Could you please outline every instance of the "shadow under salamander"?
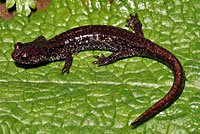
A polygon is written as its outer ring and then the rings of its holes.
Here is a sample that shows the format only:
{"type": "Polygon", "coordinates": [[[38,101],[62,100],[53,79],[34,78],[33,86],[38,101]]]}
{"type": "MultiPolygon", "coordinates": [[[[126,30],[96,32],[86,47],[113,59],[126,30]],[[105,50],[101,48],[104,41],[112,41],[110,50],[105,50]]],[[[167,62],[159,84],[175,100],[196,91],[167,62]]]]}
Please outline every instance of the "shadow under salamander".
{"type": "Polygon", "coordinates": [[[52,62],[51,60],[51,62],[47,61],[45,62],[34,64],[23,64],[15,62],[14,64],[18,67],[26,69],[36,68],[47,65],[48,64],[52,62]]]}

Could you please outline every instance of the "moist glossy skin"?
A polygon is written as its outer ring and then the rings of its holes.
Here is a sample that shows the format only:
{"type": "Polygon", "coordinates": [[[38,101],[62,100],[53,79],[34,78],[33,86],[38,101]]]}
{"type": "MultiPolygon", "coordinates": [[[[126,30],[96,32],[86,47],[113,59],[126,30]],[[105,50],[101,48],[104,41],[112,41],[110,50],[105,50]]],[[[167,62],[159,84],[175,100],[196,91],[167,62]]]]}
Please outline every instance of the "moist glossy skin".
{"type": "Polygon", "coordinates": [[[149,40],[144,38],[140,21],[136,13],[135,17],[130,14],[131,18],[127,20],[127,26],[136,32],[135,33],[119,28],[111,26],[94,25],[90,26],[84,26],[69,30],[47,41],[43,36],[39,37],[32,42],[23,44],[19,42],[15,45],[15,49],[11,55],[14,60],[19,63],[24,64],[35,64],[46,61],[52,61],[64,59],[66,61],[61,74],[68,72],[72,62],[72,54],[87,50],[105,50],[113,52],[110,56],[106,57],[102,54],[101,56],[93,56],[99,60],[92,63],[100,66],[107,65],[116,61],[122,59],[129,57],[137,56],[150,58],[161,62],[168,66],[172,70],[174,74],[174,82],[172,87],[170,91],[158,102],[148,109],[135,120],[135,121],[130,124],[135,127],[142,123],[146,120],[154,116],[168,107],[176,101],[179,97],[184,87],[184,82],[185,80],[183,68],[177,58],[170,52],[154,43],[149,40]]]}

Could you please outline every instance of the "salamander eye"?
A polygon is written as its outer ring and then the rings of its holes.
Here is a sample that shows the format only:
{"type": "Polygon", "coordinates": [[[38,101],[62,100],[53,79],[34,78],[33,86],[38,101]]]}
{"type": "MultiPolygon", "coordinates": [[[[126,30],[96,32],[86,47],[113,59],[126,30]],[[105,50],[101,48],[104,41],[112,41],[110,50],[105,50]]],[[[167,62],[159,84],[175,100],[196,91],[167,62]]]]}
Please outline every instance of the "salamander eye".
{"type": "Polygon", "coordinates": [[[21,42],[17,42],[14,47],[16,49],[20,49],[21,48],[23,44],[21,42]]]}
{"type": "Polygon", "coordinates": [[[22,59],[24,60],[28,60],[28,55],[26,53],[22,53],[21,56],[22,59]]]}

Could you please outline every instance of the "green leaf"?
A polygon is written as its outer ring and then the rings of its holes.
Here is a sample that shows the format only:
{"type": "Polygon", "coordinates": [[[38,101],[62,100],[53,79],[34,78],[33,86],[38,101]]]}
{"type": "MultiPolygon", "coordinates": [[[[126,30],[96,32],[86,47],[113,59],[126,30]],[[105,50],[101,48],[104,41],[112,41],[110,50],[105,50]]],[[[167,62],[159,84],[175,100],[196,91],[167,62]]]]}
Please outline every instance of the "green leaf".
{"type": "Polygon", "coordinates": [[[7,0],[6,3],[6,7],[9,8],[13,7],[15,3],[15,0],[7,0]]]}
{"type": "Polygon", "coordinates": [[[31,11],[30,7],[33,8],[35,8],[35,4],[33,0],[6,0],[6,7],[8,8],[12,8],[15,4],[16,2],[16,8],[17,12],[23,14],[27,16],[30,15],[31,11]]]}
{"type": "Polygon", "coordinates": [[[115,0],[111,3],[106,0],[69,0],[65,1],[53,0],[47,8],[46,12],[38,11],[29,18],[22,14],[15,15],[13,19],[9,20],[0,19],[0,108],[0,133],[97,133],[121,133],[125,134],[136,133],[168,133],[172,134],[179,133],[192,133],[196,134],[200,133],[200,82],[200,44],[200,4],[198,0],[186,0],[181,1],[177,0],[169,1],[157,0],[153,1],[149,0],[145,1],[140,0],[136,1],[131,0],[127,1],[115,0]],[[99,51],[88,51],[82,52],[73,56],[73,62],[69,74],[60,75],[64,61],[53,62],[49,64],[35,68],[24,68],[15,64],[10,55],[16,42],[29,42],[42,35],[49,39],[67,30],[78,26],[99,24],[110,25],[125,28],[126,21],[130,13],[134,14],[137,12],[143,25],[144,36],[172,52],[179,59],[183,66],[186,77],[186,82],[184,90],[180,97],[173,105],[135,129],[131,129],[128,125],[142,113],[166,94],[172,86],[173,80],[173,75],[169,68],[162,64],[154,60],[138,57],[134,57],[121,60],[108,66],[98,67],[91,63],[95,60],[93,56],[103,53],[108,56],[111,52],[99,51]]]}

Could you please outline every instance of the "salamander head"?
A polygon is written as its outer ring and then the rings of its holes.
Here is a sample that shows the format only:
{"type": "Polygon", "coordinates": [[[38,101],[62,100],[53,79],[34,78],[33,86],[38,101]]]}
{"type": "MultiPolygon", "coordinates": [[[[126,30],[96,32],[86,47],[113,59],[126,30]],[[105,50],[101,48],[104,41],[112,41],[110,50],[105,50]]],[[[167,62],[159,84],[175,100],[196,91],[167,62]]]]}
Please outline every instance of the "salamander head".
{"type": "Polygon", "coordinates": [[[37,44],[34,42],[27,43],[23,44],[19,42],[17,43],[16,43],[14,47],[15,49],[12,53],[11,55],[14,60],[19,63],[24,64],[35,64],[41,62],[46,61],[48,54],[48,49],[44,47],[40,46],[40,44],[37,44]]]}

